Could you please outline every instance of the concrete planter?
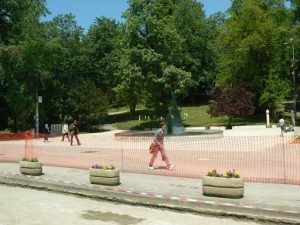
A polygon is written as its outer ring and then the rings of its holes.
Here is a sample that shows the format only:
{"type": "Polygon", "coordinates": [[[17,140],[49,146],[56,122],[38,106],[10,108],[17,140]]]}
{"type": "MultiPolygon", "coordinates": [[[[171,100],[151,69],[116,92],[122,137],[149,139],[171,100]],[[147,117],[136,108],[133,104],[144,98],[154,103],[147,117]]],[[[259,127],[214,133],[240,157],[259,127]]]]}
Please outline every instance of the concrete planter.
{"type": "Polygon", "coordinates": [[[35,175],[33,176],[41,175],[42,173],[42,166],[41,162],[34,162],[24,161],[20,161],[20,171],[22,174],[29,175],[35,175]]]}
{"type": "Polygon", "coordinates": [[[218,177],[204,176],[202,180],[202,186],[203,194],[207,196],[211,196],[229,198],[242,198],[244,195],[244,180],[241,178],[228,178],[218,177]]]}
{"type": "Polygon", "coordinates": [[[113,186],[118,185],[120,184],[120,180],[119,169],[110,170],[106,170],[100,169],[90,168],[89,171],[89,175],[90,183],[95,184],[108,185],[113,186]]]}

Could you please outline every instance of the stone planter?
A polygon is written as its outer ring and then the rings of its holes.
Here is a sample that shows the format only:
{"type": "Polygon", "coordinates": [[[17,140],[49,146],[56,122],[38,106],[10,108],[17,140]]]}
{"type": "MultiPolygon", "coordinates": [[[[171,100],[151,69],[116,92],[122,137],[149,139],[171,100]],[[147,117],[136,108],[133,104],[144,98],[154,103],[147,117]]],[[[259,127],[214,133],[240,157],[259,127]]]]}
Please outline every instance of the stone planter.
{"type": "Polygon", "coordinates": [[[241,178],[228,178],[218,177],[204,176],[202,180],[202,185],[203,195],[210,196],[220,197],[229,198],[242,198],[244,195],[244,180],[241,178]]]}
{"type": "Polygon", "coordinates": [[[95,184],[108,185],[113,186],[118,185],[120,184],[120,180],[119,169],[110,170],[106,170],[100,169],[90,168],[89,171],[89,175],[90,183],[95,184]]]}
{"type": "Polygon", "coordinates": [[[42,173],[42,166],[41,162],[36,162],[24,161],[20,161],[20,171],[22,174],[29,175],[35,175],[33,176],[41,175],[42,173]]]}

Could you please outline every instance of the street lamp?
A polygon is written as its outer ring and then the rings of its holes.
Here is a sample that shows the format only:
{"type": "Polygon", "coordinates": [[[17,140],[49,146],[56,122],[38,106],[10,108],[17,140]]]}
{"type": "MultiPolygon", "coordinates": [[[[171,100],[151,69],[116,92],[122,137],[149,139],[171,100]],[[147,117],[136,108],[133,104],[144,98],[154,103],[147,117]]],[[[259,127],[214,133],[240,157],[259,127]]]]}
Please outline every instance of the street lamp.
{"type": "MultiPolygon", "coordinates": [[[[293,80],[293,84],[294,88],[293,86],[294,91],[293,95],[294,99],[294,108],[295,122],[296,120],[296,112],[297,114],[296,102],[297,98],[296,93],[296,86],[295,71],[295,50],[293,40],[293,38],[290,39],[290,40],[292,44],[292,70],[293,80]]],[[[295,123],[294,126],[296,125],[295,123]]]]}
{"type": "MultiPolygon", "coordinates": [[[[297,111],[296,104],[297,98],[296,91],[296,87],[295,70],[295,54],[294,41],[293,43],[294,39],[292,38],[290,38],[290,40],[292,48],[292,68],[293,84],[293,108],[295,119],[295,124],[293,124],[295,127],[296,123],[296,115],[297,111]]],[[[283,43],[286,44],[288,43],[283,43]]]]}

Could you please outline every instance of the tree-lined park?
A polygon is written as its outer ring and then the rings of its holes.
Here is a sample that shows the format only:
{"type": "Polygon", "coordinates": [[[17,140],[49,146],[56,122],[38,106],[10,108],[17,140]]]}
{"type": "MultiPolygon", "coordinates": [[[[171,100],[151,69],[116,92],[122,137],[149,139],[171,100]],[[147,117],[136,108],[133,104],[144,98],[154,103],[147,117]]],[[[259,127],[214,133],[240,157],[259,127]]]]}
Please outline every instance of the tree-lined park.
{"type": "MultiPolygon", "coordinates": [[[[101,124],[128,121],[132,126],[127,128],[139,127],[143,121],[137,118],[147,119],[147,126],[158,124],[160,119],[166,115],[171,104],[171,92],[176,94],[178,105],[187,110],[193,107],[199,108],[199,115],[204,111],[218,121],[218,117],[226,116],[226,122],[222,121],[217,124],[232,122],[233,118],[250,118],[245,120],[249,122],[256,118],[265,118],[266,109],[270,110],[271,119],[275,124],[281,115],[290,115],[291,110],[296,111],[297,101],[300,91],[300,38],[300,0],[233,0],[230,8],[225,12],[219,12],[209,16],[205,14],[202,3],[194,0],[128,0],[128,8],[123,13],[123,22],[118,21],[99,15],[86,31],[76,23],[76,18],[71,14],[58,15],[50,21],[43,20],[44,16],[50,13],[46,6],[46,0],[0,0],[0,129],[14,132],[27,130],[35,127],[35,119],[38,96],[42,96],[42,103],[38,103],[40,123],[60,123],[77,119],[81,130],[91,131],[101,124]],[[112,116],[107,113],[117,107],[129,112],[112,116]]],[[[207,124],[200,116],[191,124],[184,125],[207,124]]],[[[189,117],[196,112],[183,110],[181,115],[189,117]]]]}

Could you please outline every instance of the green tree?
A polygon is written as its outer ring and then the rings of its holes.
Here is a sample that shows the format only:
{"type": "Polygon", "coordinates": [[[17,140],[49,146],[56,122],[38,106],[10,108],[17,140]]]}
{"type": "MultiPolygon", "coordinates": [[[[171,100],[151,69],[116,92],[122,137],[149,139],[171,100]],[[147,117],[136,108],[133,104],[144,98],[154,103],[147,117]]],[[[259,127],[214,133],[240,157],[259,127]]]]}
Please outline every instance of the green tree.
{"type": "Polygon", "coordinates": [[[118,86],[126,87],[126,82],[130,82],[130,96],[135,100],[131,102],[130,111],[134,113],[136,105],[139,101],[144,101],[147,106],[166,111],[169,103],[170,95],[170,86],[164,82],[169,81],[168,77],[171,72],[175,80],[181,81],[172,86],[177,92],[180,88],[180,94],[187,95],[187,85],[191,84],[191,76],[189,72],[184,70],[181,60],[183,52],[182,43],[183,45],[183,39],[177,31],[174,20],[175,2],[170,0],[166,1],[159,0],[153,1],[130,0],[128,9],[124,14],[126,21],[123,27],[122,52],[122,58],[117,75],[121,81],[116,89],[118,97],[122,95],[124,89],[118,86]],[[130,80],[128,75],[130,72],[130,80]]]}
{"type": "Polygon", "coordinates": [[[32,44],[38,42],[41,32],[41,26],[38,19],[44,14],[47,13],[44,0],[37,0],[33,1],[27,0],[18,0],[16,1],[1,1],[0,20],[1,27],[0,38],[1,45],[0,54],[0,64],[2,69],[1,78],[1,91],[0,95],[5,107],[7,107],[6,116],[5,120],[8,121],[8,117],[12,122],[12,128],[15,132],[18,129],[28,129],[28,121],[30,121],[34,107],[34,92],[32,89],[33,76],[42,70],[43,59],[43,53],[36,58],[33,57],[27,58],[29,49],[33,51],[35,47],[40,47],[44,44],[36,45],[32,44]],[[28,68],[31,68],[29,72],[28,68]]]}
{"type": "MultiPolygon", "coordinates": [[[[223,31],[219,37],[220,56],[218,80],[217,83],[226,87],[246,82],[252,83],[253,92],[257,93],[255,104],[257,106],[266,106],[276,108],[273,101],[267,104],[266,100],[267,92],[273,84],[266,83],[271,81],[274,76],[282,80],[284,84],[289,84],[287,74],[289,69],[286,52],[285,41],[289,35],[287,31],[290,27],[290,15],[284,4],[284,0],[274,0],[270,1],[264,0],[235,0],[229,10],[230,16],[224,23],[223,31]],[[264,93],[264,97],[260,98],[262,93],[264,93]]],[[[272,91],[277,91],[278,96],[282,96],[280,92],[286,86],[272,91]]]]}
{"type": "Polygon", "coordinates": [[[93,78],[96,83],[106,94],[111,103],[114,99],[114,94],[112,90],[116,83],[116,79],[114,75],[117,68],[117,64],[120,57],[119,52],[120,44],[119,42],[121,30],[120,25],[114,20],[103,17],[99,18],[96,18],[96,20],[90,27],[84,39],[84,44],[87,50],[86,73],[88,77],[93,78]]]}
{"type": "Polygon", "coordinates": [[[71,14],[66,14],[62,15],[55,16],[51,21],[45,23],[45,35],[47,40],[51,45],[55,51],[55,55],[53,54],[47,60],[52,60],[48,75],[44,81],[41,91],[46,98],[42,108],[45,113],[45,118],[56,123],[63,120],[63,119],[69,112],[69,108],[67,100],[68,91],[81,82],[86,73],[85,66],[87,61],[87,54],[82,42],[83,34],[83,29],[76,24],[75,17],[71,14]]]}
{"type": "Polygon", "coordinates": [[[188,100],[194,103],[198,101],[206,98],[213,85],[214,85],[216,73],[216,60],[217,56],[214,47],[214,43],[215,37],[213,37],[216,28],[218,27],[214,24],[208,22],[205,17],[202,4],[192,0],[180,0],[176,5],[174,13],[174,23],[179,34],[183,40],[182,47],[183,51],[182,52],[180,65],[183,69],[191,74],[194,85],[188,90],[188,100]]]}
{"type": "MultiPolygon", "coordinates": [[[[297,96],[299,101],[300,91],[300,86],[298,85],[300,78],[300,50],[299,52],[300,46],[300,38],[299,40],[300,34],[300,1],[298,0],[290,0],[292,8],[293,18],[293,24],[292,33],[291,37],[295,40],[293,42],[295,50],[295,66],[294,64],[295,73],[296,93],[297,96]]],[[[299,104],[297,108],[299,111],[299,104]]]]}
{"type": "Polygon", "coordinates": [[[97,88],[95,84],[92,80],[88,79],[83,81],[76,86],[72,89],[70,91],[68,95],[68,103],[70,106],[70,110],[69,115],[75,119],[77,119],[82,129],[90,130],[96,128],[95,126],[99,124],[101,118],[107,115],[107,99],[105,95],[101,89],[97,88]]]}
{"type": "Polygon", "coordinates": [[[270,111],[270,115],[274,122],[276,118],[276,113],[279,111],[284,111],[283,109],[284,103],[287,97],[290,93],[291,89],[288,83],[283,80],[279,78],[277,73],[274,74],[269,76],[268,79],[269,79],[266,83],[266,87],[262,94],[261,95],[260,100],[260,104],[263,105],[267,106],[267,107],[270,111]]]}

